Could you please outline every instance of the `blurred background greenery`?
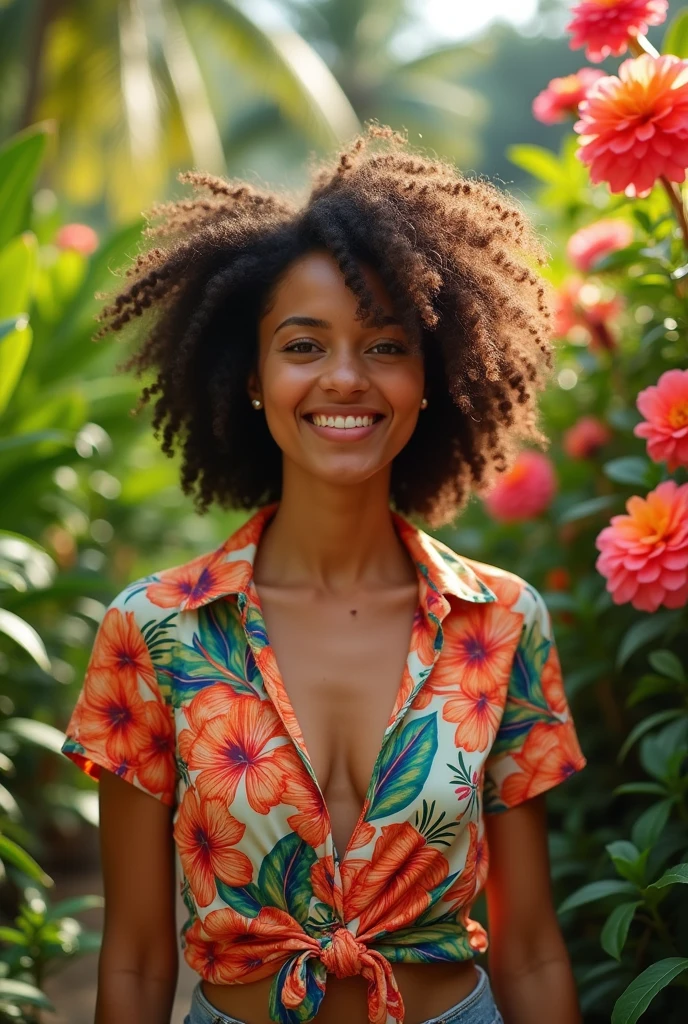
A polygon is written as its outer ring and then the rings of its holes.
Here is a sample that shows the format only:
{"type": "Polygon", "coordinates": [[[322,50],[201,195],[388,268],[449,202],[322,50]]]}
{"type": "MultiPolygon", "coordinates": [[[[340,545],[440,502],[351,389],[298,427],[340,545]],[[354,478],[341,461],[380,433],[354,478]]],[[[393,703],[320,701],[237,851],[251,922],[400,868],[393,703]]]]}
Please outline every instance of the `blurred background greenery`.
{"type": "MultiPolygon", "coordinates": [[[[577,342],[559,345],[557,383],[541,400],[558,476],[558,494],[547,513],[524,523],[496,523],[476,500],[442,538],[465,554],[514,570],[541,588],[552,611],[570,699],[590,768],[550,797],[553,879],[560,899],[584,883],[615,882],[609,844],[645,841],[655,874],[671,860],[687,861],[686,609],[644,615],[613,605],[595,568],[595,536],[631,493],[664,480],[634,435],[636,393],[670,366],[685,365],[685,291],[676,268],[688,258],[672,228],[671,209],[663,191],[633,202],[589,183],[588,172],[575,157],[571,122],[546,126],[532,117],[531,102],[553,77],[572,73],[588,63],[563,32],[572,5],[561,0],[475,5],[480,11],[444,0],[0,0],[0,314],[0,862],[6,865],[0,880],[0,1021],[90,1021],[96,956],[84,958],[82,1011],[76,1012],[75,988],[50,982],[66,962],[98,949],[96,898],[53,898],[97,886],[97,793],[93,784],[58,755],[63,729],[75,701],[97,624],[113,595],[134,578],[210,550],[234,529],[243,515],[214,512],[200,519],[177,486],[177,463],[160,455],[145,416],[131,416],[139,385],[115,370],[124,355],[120,342],[92,343],[97,293],[114,285],[113,272],[136,251],[142,211],[152,202],[181,194],[176,172],[194,167],[299,190],[306,185],[308,160],[346,140],[370,117],[407,131],[412,142],[453,161],[464,173],[485,175],[516,196],[552,243],[551,279],[559,287],[571,273],[564,246],[573,231],[604,213],[624,212],[638,234],[630,256],[607,261],[605,286],[624,298],[618,353],[599,353],[577,342]],[[599,459],[567,459],[562,434],[585,412],[608,422],[614,437],[599,459]],[[627,753],[644,734],[674,758],[662,762],[658,749],[627,753]],[[660,649],[647,676],[648,644],[660,649]],[[637,704],[654,700],[641,717],[637,704]]],[[[615,1001],[636,974],[661,956],[688,954],[688,917],[680,884],[672,904],[676,922],[647,911],[653,927],[631,928],[631,950],[617,957],[600,945],[601,912],[587,898],[562,913],[588,1024],[608,1021],[615,1001]]],[[[643,1018],[679,1024],[688,994],[679,975],[643,1018]]],[[[658,26],[647,37],[660,49],[664,29],[658,26]]],[[[672,0],[669,20],[684,7],[672,0]]],[[[599,65],[613,74],[618,59],[599,65]]]]}

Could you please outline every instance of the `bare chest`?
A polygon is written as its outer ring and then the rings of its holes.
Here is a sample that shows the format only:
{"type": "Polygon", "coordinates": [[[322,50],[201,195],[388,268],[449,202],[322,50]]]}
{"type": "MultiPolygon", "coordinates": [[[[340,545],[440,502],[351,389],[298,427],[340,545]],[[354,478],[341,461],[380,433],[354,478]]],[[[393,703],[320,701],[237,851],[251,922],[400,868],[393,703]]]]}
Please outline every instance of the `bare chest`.
{"type": "Polygon", "coordinates": [[[334,841],[339,851],[345,849],[359,815],[403,675],[418,598],[416,583],[384,593],[348,601],[322,596],[305,600],[272,587],[260,587],[260,596],[267,632],[284,685],[301,729],[310,759],[331,815],[334,841]]]}

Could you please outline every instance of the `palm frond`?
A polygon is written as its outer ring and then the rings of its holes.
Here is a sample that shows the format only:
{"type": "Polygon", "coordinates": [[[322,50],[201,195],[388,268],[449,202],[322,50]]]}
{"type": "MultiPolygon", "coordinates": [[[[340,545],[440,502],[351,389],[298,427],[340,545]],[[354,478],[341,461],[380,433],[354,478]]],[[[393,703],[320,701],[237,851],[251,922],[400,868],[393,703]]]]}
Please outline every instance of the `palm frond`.
{"type": "Polygon", "coordinates": [[[180,10],[185,20],[192,18],[213,32],[215,38],[224,45],[226,53],[262,93],[275,101],[285,115],[313,143],[328,147],[349,137],[359,129],[359,121],[345,93],[322,59],[311,46],[296,33],[290,30],[275,31],[260,26],[229,0],[178,0],[180,10]]]}

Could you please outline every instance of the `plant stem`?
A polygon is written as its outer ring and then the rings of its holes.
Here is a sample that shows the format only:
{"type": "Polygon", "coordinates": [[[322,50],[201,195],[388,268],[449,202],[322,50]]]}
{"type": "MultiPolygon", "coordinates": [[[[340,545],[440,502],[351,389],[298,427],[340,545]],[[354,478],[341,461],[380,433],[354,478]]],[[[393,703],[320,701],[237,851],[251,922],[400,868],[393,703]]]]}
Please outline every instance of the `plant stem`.
{"type": "MultiPolygon", "coordinates": [[[[662,174],[658,179],[665,190],[676,215],[682,234],[685,247],[688,252],[688,218],[683,201],[681,188],[662,174]]],[[[658,59],[662,55],[652,46],[644,35],[640,34],[634,37],[630,37],[628,44],[630,52],[635,56],[639,56],[644,53],[658,59]]]]}
{"type": "Polygon", "coordinates": [[[680,187],[663,175],[658,179],[666,191],[677,218],[682,234],[686,249],[688,252],[688,218],[682,196],[682,191],[680,187]]]}
{"type": "Polygon", "coordinates": [[[656,929],[658,935],[672,951],[674,955],[678,955],[678,952],[671,937],[667,927],[656,907],[649,907],[656,929]]]}

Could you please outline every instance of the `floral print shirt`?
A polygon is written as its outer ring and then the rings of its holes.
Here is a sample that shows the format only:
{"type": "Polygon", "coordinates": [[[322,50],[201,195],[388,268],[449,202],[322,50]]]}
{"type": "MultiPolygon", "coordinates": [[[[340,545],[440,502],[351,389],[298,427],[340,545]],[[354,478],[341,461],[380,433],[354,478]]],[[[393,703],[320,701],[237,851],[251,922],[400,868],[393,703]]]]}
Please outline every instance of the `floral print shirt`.
{"type": "Polygon", "coordinates": [[[406,664],[357,825],[345,851],[335,849],[328,811],[270,645],[251,568],[262,531],[278,504],[259,508],[217,551],[132,583],[113,600],[99,628],[83,685],[67,728],[63,752],[94,779],[105,767],[171,808],[181,890],[189,914],[180,935],[186,961],[203,978],[217,984],[245,983],[274,975],[268,1014],[278,1024],[310,1021],[317,1015],[329,971],[340,977],[362,974],[368,982],[369,1020],[375,1024],[403,1021],[404,1008],[391,966],[396,962],[465,961],[487,949],[487,933],[468,914],[489,873],[484,815],[502,812],[556,785],[586,765],[568,706],[549,612],[539,592],[516,574],[460,556],[392,510],[394,526],[418,569],[419,598],[406,664]]]}

